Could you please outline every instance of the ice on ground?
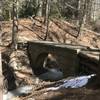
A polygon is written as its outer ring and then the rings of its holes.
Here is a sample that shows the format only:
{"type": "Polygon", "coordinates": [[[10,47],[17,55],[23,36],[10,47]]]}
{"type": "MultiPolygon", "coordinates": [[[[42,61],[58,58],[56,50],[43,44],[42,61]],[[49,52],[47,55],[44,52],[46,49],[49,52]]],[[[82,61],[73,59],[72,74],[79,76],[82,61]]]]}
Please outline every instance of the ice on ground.
{"type": "Polygon", "coordinates": [[[27,94],[26,95],[32,92],[32,86],[25,85],[27,86],[20,87],[12,91],[9,91],[5,94],[3,94],[3,100],[10,100],[15,97],[23,95],[27,94]]]}
{"type": "Polygon", "coordinates": [[[93,74],[86,76],[82,76],[78,77],[68,80],[63,81],[63,83],[58,86],[54,87],[47,88],[47,90],[57,90],[61,88],[79,88],[85,86],[88,82],[88,80],[92,77],[97,75],[94,74],[93,74]]]}

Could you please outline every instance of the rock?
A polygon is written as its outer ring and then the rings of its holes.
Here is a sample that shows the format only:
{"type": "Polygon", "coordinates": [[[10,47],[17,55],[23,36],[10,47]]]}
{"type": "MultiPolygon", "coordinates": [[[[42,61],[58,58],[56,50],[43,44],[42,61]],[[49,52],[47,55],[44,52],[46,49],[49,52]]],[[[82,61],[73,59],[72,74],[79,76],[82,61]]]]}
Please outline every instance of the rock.
{"type": "Polygon", "coordinates": [[[53,69],[48,69],[48,71],[40,75],[39,76],[40,79],[54,81],[59,80],[63,78],[63,74],[60,70],[52,68],[53,69]]]}
{"type": "Polygon", "coordinates": [[[32,92],[32,86],[31,86],[25,85],[27,86],[20,87],[12,91],[7,92],[9,93],[3,94],[3,100],[12,100],[12,98],[19,96],[21,96],[29,94],[32,92]]]}
{"type": "Polygon", "coordinates": [[[3,69],[4,83],[4,90],[8,90],[6,91],[12,90],[16,88],[16,83],[15,82],[16,80],[15,75],[13,71],[15,71],[8,65],[9,64],[3,61],[2,62],[3,69]]]}

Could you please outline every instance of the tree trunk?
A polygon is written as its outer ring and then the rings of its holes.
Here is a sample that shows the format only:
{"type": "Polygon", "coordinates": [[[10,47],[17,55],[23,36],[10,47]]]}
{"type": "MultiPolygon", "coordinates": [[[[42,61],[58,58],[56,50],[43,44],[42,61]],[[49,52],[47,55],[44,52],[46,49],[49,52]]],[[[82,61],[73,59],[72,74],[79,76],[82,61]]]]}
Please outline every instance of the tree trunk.
{"type": "Polygon", "coordinates": [[[9,21],[11,21],[11,10],[9,10],[9,21]]]}
{"type": "Polygon", "coordinates": [[[100,18],[100,0],[92,0],[92,19],[95,21],[100,18]]]}
{"type": "Polygon", "coordinates": [[[79,10],[79,23],[78,23],[79,24],[78,26],[79,26],[79,29],[78,30],[77,38],[80,34],[81,33],[81,30],[84,26],[86,22],[87,0],[84,0],[80,2],[80,0],[79,0],[79,7],[78,10],[79,10]],[[79,9],[80,8],[80,9],[79,9]]]}
{"type": "Polygon", "coordinates": [[[12,13],[13,17],[12,15],[13,19],[13,23],[12,32],[12,43],[13,49],[17,49],[17,40],[18,26],[18,17],[16,3],[17,5],[17,0],[13,0],[13,9],[12,13]]]}
{"type": "MultiPolygon", "coordinates": [[[[3,92],[2,94],[3,90],[2,92],[3,88],[3,82],[2,69],[2,63],[1,50],[1,46],[0,48],[0,82],[1,80],[0,85],[0,100],[2,100],[3,92]]],[[[0,46],[2,41],[1,38],[2,40],[1,36],[2,32],[1,34],[2,30],[1,28],[2,26],[2,21],[1,23],[2,19],[0,19],[0,46]]],[[[0,16],[2,16],[2,0],[0,0],[0,16]]]]}
{"type": "Polygon", "coordinates": [[[36,0],[36,4],[38,8],[36,9],[38,9],[37,12],[37,16],[40,16],[41,18],[42,14],[42,9],[43,1],[41,0],[36,0]]]}
{"type": "Polygon", "coordinates": [[[93,0],[88,0],[87,3],[87,11],[86,18],[86,22],[89,23],[91,22],[92,10],[92,4],[93,0]]]}
{"type": "Polygon", "coordinates": [[[48,31],[49,25],[49,19],[50,7],[50,0],[46,0],[46,4],[45,13],[45,22],[44,20],[46,27],[46,34],[44,38],[44,40],[46,40],[48,35],[49,29],[48,31]]]}

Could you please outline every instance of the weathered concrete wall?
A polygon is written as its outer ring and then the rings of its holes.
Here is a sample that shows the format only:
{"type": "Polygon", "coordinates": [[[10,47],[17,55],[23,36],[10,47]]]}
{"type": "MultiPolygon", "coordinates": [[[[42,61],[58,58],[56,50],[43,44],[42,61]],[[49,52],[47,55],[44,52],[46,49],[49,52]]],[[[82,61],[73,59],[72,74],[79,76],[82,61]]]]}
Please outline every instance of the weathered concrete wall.
{"type": "Polygon", "coordinates": [[[63,70],[64,74],[64,76],[70,76],[75,74],[75,69],[78,65],[77,58],[77,53],[75,49],[73,49],[73,46],[67,45],[58,44],[51,42],[49,42],[45,41],[47,42],[39,41],[35,41],[33,42],[29,42],[28,45],[28,53],[30,57],[31,65],[31,66],[33,69],[38,67],[42,67],[43,63],[43,61],[45,58],[49,53],[52,54],[56,55],[57,60],[61,69],[63,70]],[[42,60],[39,60],[40,59],[42,60]]]}

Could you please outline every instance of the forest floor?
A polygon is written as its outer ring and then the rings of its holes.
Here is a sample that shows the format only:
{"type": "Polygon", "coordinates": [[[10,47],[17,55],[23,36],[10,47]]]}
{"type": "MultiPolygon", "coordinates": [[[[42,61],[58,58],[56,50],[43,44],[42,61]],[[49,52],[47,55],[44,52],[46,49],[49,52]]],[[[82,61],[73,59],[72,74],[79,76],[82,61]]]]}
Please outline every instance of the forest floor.
{"type": "MultiPolygon", "coordinates": [[[[40,80],[36,77],[34,76],[30,67],[27,55],[25,50],[21,49],[23,50],[18,50],[13,52],[10,57],[11,58],[12,58],[16,61],[17,61],[18,68],[15,68],[14,66],[14,73],[16,77],[18,87],[19,86],[29,85],[33,87],[33,90],[30,92],[32,93],[27,95],[27,96],[15,97],[12,99],[9,100],[95,100],[100,100],[100,91],[99,87],[97,88],[96,88],[93,86],[90,88],[85,87],[81,88],[73,89],[67,88],[69,89],[60,89],[56,91],[47,91],[47,88],[54,85],[53,84],[57,82],[53,82],[40,80]],[[15,58],[12,57],[16,56],[15,57],[15,58]]],[[[78,38],[76,38],[77,33],[77,29],[74,25],[67,22],[63,20],[54,19],[49,21],[49,33],[47,39],[49,41],[51,41],[59,43],[66,43],[80,45],[86,46],[92,48],[100,49],[100,34],[87,29],[86,28],[82,29],[82,31],[78,38]]],[[[19,23],[18,39],[19,42],[24,42],[37,40],[41,40],[44,38],[45,34],[45,26],[43,23],[43,18],[36,18],[36,20],[34,20],[34,24],[30,19],[21,19],[20,18],[19,23]]],[[[2,40],[3,45],[7,46],[8,45],[11,43],[11,35],[12,25],[11,21],[4,21],[2,27],[3,27],[2,40]]],[[[7,54],[9,50],[9,48],[7,47],[2,47],[2,52],[7,54]]],[[[96,57],[98,57],[97,54],[96,57]]]]}
{"type": "MultiPolygon", "coordinates": [[[[78,31],[77,33],[78,28],[74,25],[67,22],[63,20],[53,19],[49,21],[49,30],[47,40],[61,43],[65,43],[78,44],[85,46],[88,46],[92,48],[92,47],[95,48],[100,48],[100,34],[92,31],[85,28],[83,28],[80,34],[76,39],[75,36],[76,38],[78,31]]],[[[45,25],[43,23],[43,18],[37,18],[33,21],[32,21],[29,19],[21,19],[19,20],[19,24],[18,29],[19,27],[18,36],[18,40],[21,41],[25,41],[42,40],[44,38],[45,34],[45,25]]],[[[7,43],[11,42],[12,23],[10,22],[12,21],[6,21],[8,22],[3,22],[3,26],[2,24],[3,30],[3,40],[2,38],[3,43],[7,43]]]]}

